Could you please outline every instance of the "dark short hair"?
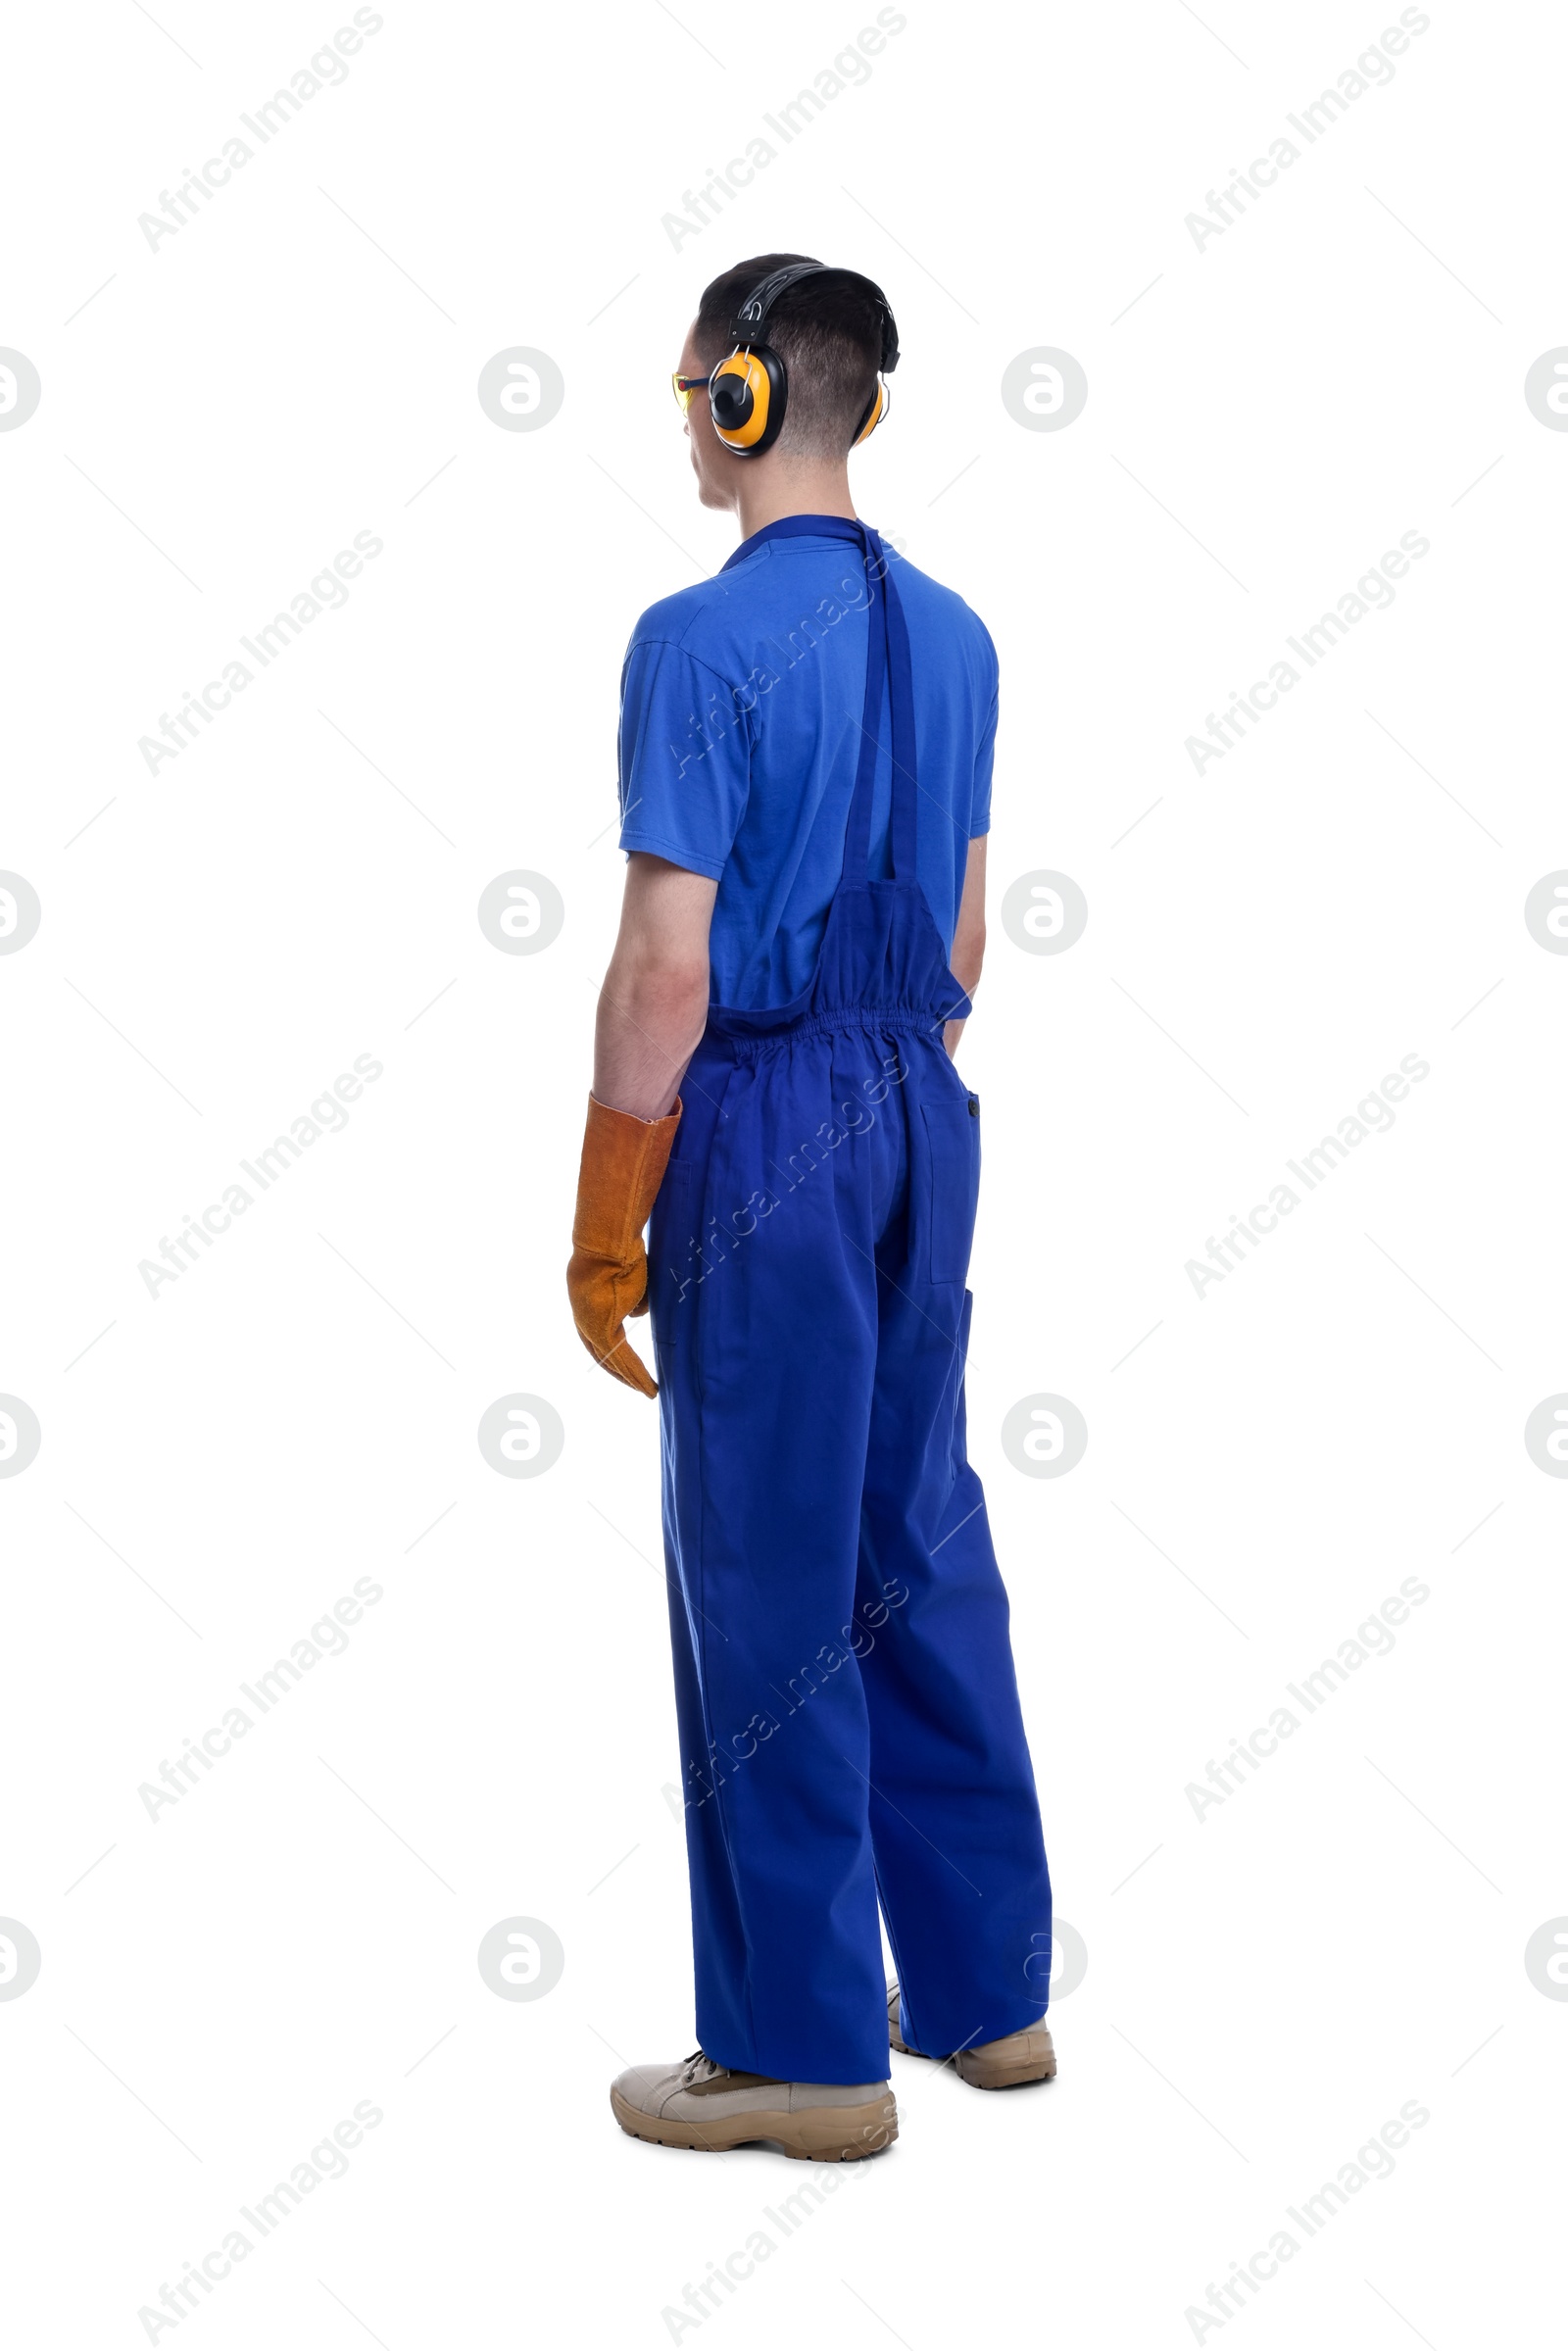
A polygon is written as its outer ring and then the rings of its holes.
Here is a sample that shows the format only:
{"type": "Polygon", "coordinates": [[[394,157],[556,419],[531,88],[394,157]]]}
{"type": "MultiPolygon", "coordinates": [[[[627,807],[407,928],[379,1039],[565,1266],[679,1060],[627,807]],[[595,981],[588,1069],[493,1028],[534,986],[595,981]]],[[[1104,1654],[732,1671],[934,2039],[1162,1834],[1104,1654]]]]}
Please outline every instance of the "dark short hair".
{"type": "MultiPolygon", "coordinates": [[[[874,392],[881,353],[881,313],[866,281],[851,272],[832,270],[790,287],[780,296],[766,322],[766,340],[784,362],[788,376],[788,406],[779,448],[801,455],[840,458],[849,450],[858,424],[874,392]]],[[[705,367],[715,366],[732,348],[735,314],[752,290],[774,270],[812,258],[796,254],[769,254],[739,263],[714,279],[702,293],[696,325],[697,346],[705,367]]]]}

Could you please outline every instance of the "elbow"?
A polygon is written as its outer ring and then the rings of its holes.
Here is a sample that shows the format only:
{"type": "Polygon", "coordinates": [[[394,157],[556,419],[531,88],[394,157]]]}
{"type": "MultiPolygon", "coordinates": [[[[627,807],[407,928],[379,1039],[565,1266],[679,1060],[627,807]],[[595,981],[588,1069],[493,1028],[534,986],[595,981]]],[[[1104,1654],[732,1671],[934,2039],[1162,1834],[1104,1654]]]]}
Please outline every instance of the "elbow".
{"type": "Polygon", "coordinates": [[[699,956],[683,954],[663,954],[644,960],[636,975],[637,990],[648,1000],[670,1007],[683,1006],[699,1001],[706,1008],[710,986],[710,964],[706,955],[699,956]]]}
{"type": "Polygon", "coordinates": [[[707,955],[659,947],[617,955],[608,984],[613,994],[630,1008],[637,1007],[638,1016],[686,1024],[695,1019],[699,1033],[706,1020],[710,987],[710,968],[707,955]]]}

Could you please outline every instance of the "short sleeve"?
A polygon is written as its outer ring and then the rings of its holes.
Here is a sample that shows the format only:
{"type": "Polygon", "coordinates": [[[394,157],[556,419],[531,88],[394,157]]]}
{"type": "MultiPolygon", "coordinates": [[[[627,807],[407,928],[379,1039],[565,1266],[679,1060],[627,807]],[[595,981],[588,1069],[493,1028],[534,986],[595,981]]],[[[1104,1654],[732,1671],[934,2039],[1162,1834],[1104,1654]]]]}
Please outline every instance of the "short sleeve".
{"type": "Polygon", "coordinates": [[[969,838],[977,839],[989,832],[991,820],[991,806],[995,744],[999,705],[998,691],[993,689],[989,716],[982,731],[976,751],[970,808],[969,838]]]}
{"type": "Polygon", "coordinates": [[[721,877],[746,807],[750,778],[750,736],[745,692],[667,640],[633,640],[622,674],[619,737],[620,848],[650,853],[715,881],[721,877]]]}

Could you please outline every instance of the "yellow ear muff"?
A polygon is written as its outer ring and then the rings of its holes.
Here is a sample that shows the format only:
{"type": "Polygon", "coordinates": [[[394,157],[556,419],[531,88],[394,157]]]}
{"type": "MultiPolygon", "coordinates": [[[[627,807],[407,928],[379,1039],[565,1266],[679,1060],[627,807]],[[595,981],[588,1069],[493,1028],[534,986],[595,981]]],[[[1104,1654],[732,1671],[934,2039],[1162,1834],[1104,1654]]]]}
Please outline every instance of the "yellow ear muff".
{"type": "Polygon", "coordinates": [[[736,350],[712,373],[709,386],[710,410],[717,437],[736,453],[752,452],[767,433],[773,395],[768,369],[753,352],[736,350]]]}
{"type": "Polygon", "coordinates": [[[873,397],[865,416],[852,443],[852,447],[858,446],[873,432],[888,413],[891,399],[884,381],[879,376],[873,397]]]}

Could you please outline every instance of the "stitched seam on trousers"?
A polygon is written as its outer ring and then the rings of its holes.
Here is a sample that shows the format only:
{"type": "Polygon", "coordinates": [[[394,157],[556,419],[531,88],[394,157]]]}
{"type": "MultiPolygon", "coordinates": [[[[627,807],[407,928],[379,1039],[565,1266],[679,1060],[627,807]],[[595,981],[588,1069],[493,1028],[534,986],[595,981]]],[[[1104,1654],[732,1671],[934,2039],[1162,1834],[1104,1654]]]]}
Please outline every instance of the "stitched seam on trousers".
{"type": "Polygon", "coordinates": [[[679,1347],[683,1334],[689,1340],[689,1321],[678,1320],[685,1304],[678,1294],[671,1296],[672,1286],[678,1284],[674,1252],[685,1246],[692,1236],[679,1228],[689,1226],[692,1186],[692,1161],[672,1156],[650,1213],[649,1242],[653,1240],[653,1216],[661,1215],[659,1255],[645,1254],[646,1276],[654,1344],[669,1351],[679,1347]]]}
{"type": "MultiPolygon", "coordinates": [[[[693,1327],[691,1373],[697,1424],[696,1476],[700,1495],[697,1515],[699,1626],[697,1632],[701,1721],[704,1739],[710,1751],[704,1759],[706,1767],[714,1772],[713,1804],[744,1949],[744,1995],[749,2053],[754,2063],[744,2070],[755,2070],[758,2045],[753,1997],[753,1958],[751,1931],[735,1862],[727,1813],[710,1737],[707,1585],[707,1538],[709,1499],[706,1470],[707,1444],[704,1353],[699,1328],[693,1327]]],[[[716,1123],[699,1185],[694,1172],[690,1190],[702,1196],[695,1205],[699,1224],[709,1190],[708,1178],[718,1128],[716,1123]]],[[[720,1098],[719,1118],[725,1117],[724,1101],[720,1098]]]]}

